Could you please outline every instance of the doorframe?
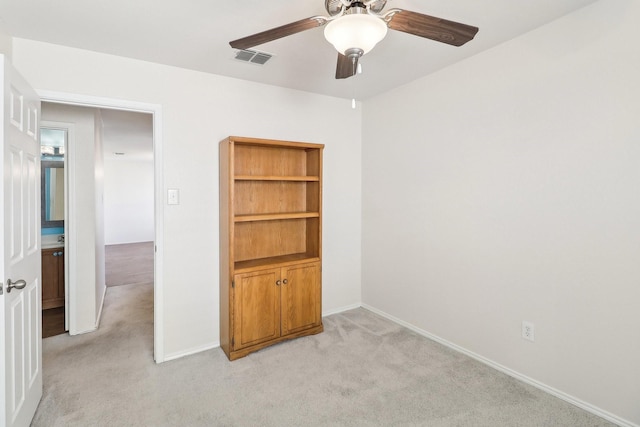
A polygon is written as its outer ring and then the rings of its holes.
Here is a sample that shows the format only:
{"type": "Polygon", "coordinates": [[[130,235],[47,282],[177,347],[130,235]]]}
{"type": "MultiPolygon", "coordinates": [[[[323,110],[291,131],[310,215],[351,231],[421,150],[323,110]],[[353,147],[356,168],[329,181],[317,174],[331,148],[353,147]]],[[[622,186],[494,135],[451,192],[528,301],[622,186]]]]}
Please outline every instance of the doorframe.
{"type": "Polygon", "coordinates": [[[135,112],[148,113],[153,116],[154,183],[154,242],[155,246],[154,263],[154,359],[157,364],[165,361],[164,340],[164,331],[163,264],[163,229],[164,217],[163,213],[164,195],[162,151],[162,105],[127,100],[44,90],[36,90],[42,102],[47,102],[77,106],[106,109],[112,109],[135,112]]]}
{"type": "MultiPolygon", "coordinates": [[[[40,124],[39,129],[45,128],[50,129],[60,129],[66,131],[64,163],[64,224],[72,224],[75,219],[76,211],[69,209],[69,201],[75,199],[75,189],[68,185],[72,182],[75,183],[75,170],[70,170],[68,161],[70,154],[73,158],[75,154],[75,123],[46,120],[40,120],[40,124]],[[73,194],[73,198],[69,196],[73,194]]],[[[70,292],[70,288],[76,289],[75,286],[71,286],[71,282],[76,280],[75,276],[70,275],[70,266],[68,262],[65,262],[64,274],[65,316],[64,323],[65,331],[72,331],[76,330],[75,319],[75,312],[73,317],[68,307],[72,306],[76,307],[76,296],[75,292],[70,292]]],[[[76,255],[76,247],[66,239],[64,243],[64,248],[65,258],[71,259],[76,255]]],[[[40,141],[40,135],[38,139],[40,141]]]]}

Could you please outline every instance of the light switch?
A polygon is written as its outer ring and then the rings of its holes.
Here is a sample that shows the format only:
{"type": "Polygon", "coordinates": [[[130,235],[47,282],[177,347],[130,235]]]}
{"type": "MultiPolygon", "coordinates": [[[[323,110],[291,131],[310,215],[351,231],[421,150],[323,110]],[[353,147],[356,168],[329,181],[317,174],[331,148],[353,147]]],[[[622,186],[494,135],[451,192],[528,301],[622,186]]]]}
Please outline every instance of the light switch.
{"type": "Polygon", "coordinates": [[[168,189],[168,196],[167,201],[168,205],[179,205],[179,190],[177,189],[168,189]]]}

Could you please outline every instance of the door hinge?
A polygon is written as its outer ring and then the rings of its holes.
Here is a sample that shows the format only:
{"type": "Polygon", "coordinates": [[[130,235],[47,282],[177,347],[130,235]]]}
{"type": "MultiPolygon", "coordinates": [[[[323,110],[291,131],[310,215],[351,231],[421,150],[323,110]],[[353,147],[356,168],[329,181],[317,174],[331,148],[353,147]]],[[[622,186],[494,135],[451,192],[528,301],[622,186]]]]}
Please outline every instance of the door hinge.
{"type": "Polygon", "coordinates": [[[235,280],[232,280],[232,288],[235,288],[235,280]]]}
{"type": "Polygon", "coordinates": [[[235,341],[233,337],[232,336],[231,343],[231,344],[232,349],[235,345],[235,341]]]}

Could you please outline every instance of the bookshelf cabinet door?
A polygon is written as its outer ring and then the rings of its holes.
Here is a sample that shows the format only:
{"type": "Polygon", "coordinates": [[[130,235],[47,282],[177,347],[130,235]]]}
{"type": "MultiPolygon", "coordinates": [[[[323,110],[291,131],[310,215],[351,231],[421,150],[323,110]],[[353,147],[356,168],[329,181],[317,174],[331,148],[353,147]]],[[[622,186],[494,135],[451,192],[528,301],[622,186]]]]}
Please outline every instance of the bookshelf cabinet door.
{"type": "Polygon", "coordinates": [[[302,331],[316,326],[321,325],[321,281],[320,262],[296,265],[282,268],[282,336],[302,331]]]}
{"type": "Polygon", "coordinates": [[[278,338],[281,332],[280,325],[281,321],[280,314],[280,287],[277,283],[280,279],[280,268],[234,275],[233,303],[234,311],[233,320],[234,350],[236,350],[255,345],[278,338]]]}

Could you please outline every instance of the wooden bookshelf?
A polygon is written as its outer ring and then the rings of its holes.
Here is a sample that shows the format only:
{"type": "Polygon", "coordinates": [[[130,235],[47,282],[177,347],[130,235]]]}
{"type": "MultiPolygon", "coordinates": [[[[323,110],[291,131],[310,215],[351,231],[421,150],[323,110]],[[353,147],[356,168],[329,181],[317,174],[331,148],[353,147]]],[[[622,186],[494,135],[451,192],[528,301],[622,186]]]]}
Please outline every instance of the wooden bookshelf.
{"type": "Polygon", "coordinates": [[[230,137],[220,142],[220,302],[221,346],[231,361],[277,342],[322,331],[321,308],[322,163],[323,145],[317,144],[238,137],[230,137]]]}

